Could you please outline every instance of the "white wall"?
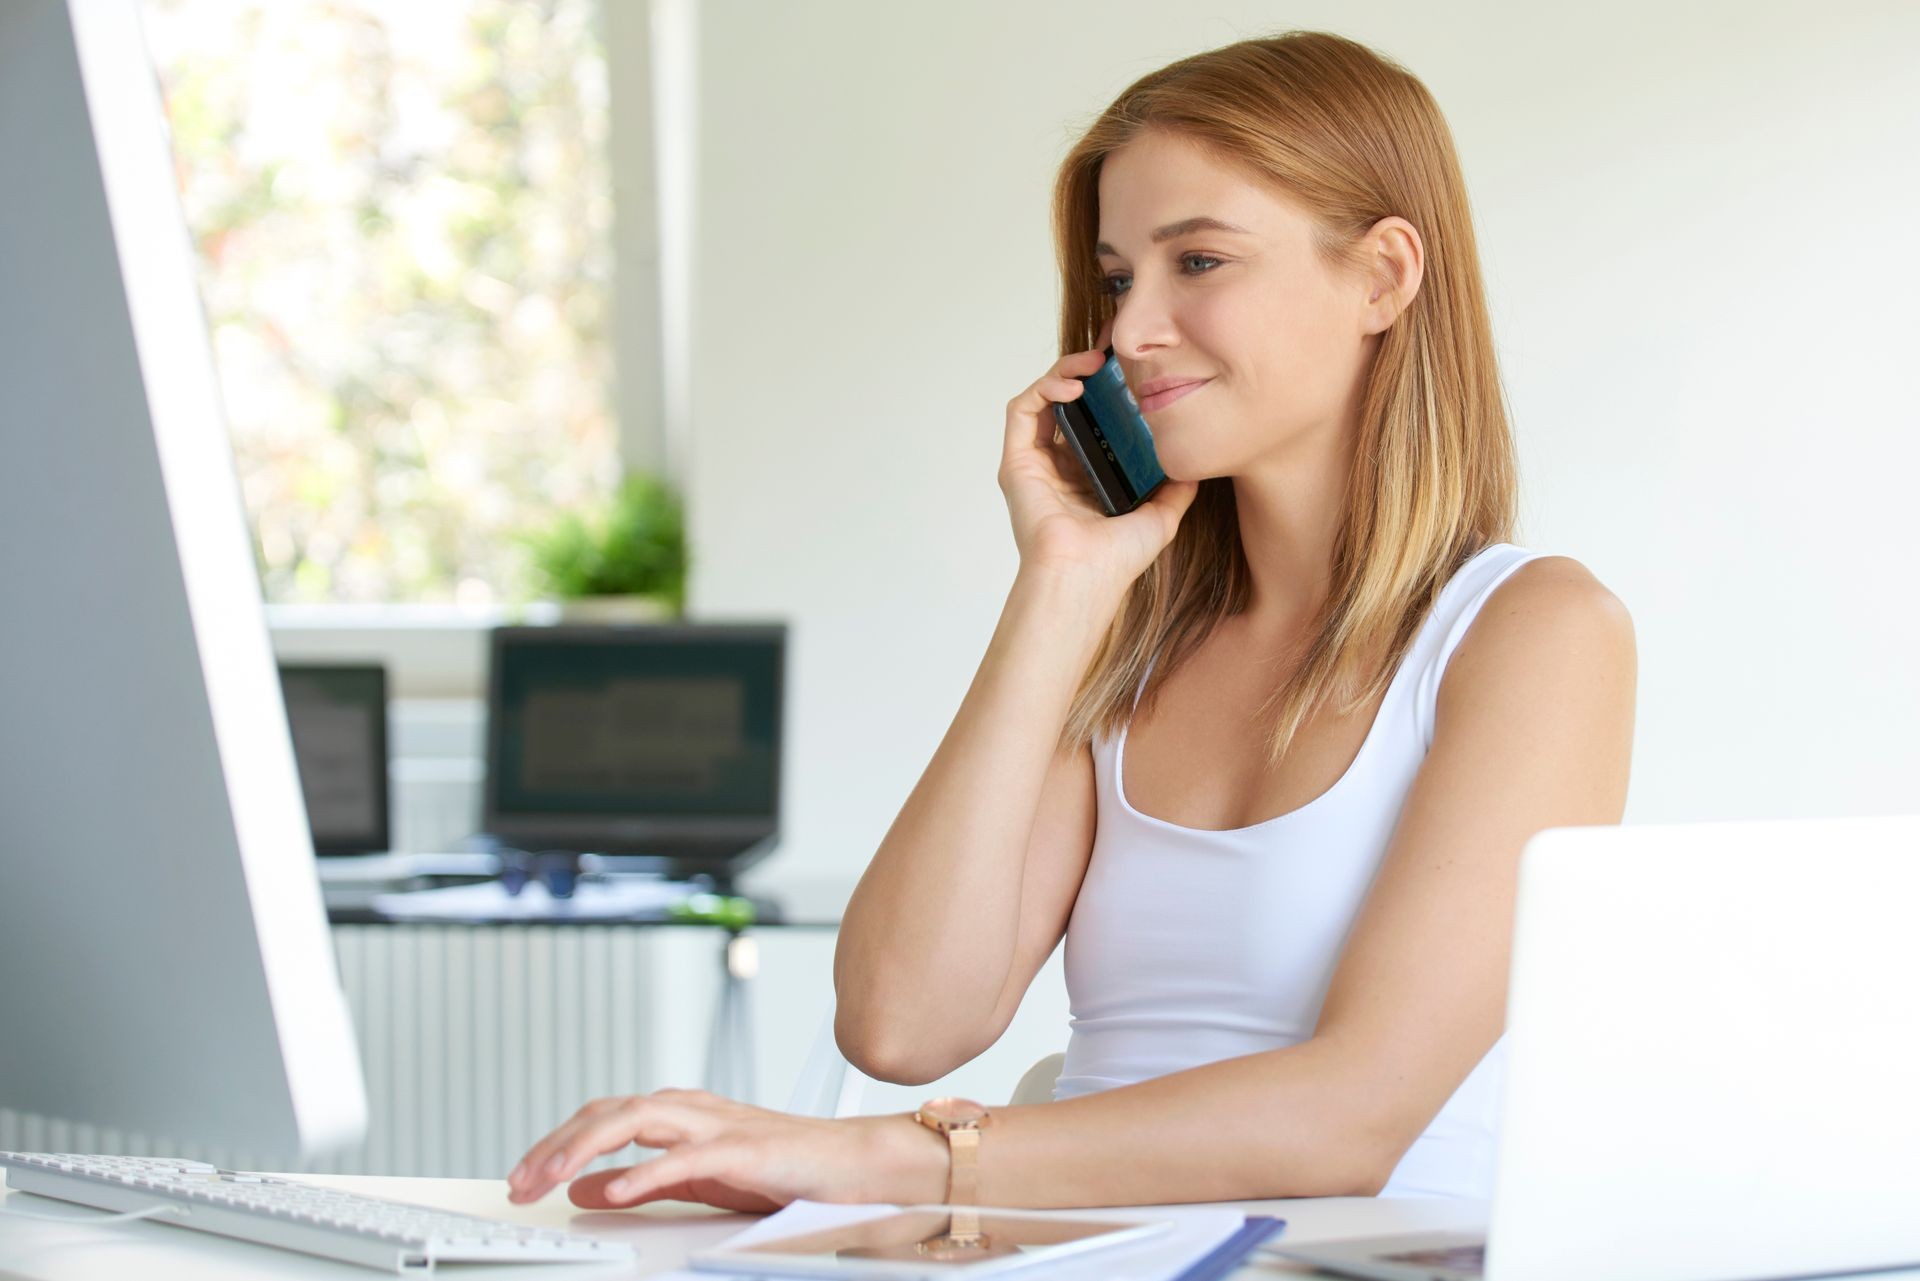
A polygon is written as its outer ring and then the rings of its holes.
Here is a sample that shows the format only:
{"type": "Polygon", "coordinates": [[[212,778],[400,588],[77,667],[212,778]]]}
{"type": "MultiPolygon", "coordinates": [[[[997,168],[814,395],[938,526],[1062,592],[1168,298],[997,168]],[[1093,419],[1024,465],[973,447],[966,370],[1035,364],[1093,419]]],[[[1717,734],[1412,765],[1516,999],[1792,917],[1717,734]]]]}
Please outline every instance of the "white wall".
{"type": "MultiPolygon", "coordinates": [[[[1051,363],[1057,302],[1046,209],[1055,164],[1078,129],[1135,76],[1187,52],[1292,26],[1331,28],[1396,56],[1427,83],[1450,118],[1474,203],[1524,471],[1522,542],[1581,558],[1625,601],[1637,621],[1642,675],[1629,821],[1920,811],[1920,683],[1912,477],[1919,466],[1920,262],[1909,228],[1920,203],[1920,7],[1909,3],[1531,5],[1088,2],[920,6],[861,0],[782,4],[707,0],[701,11],[690,485],[696,612],[710,616],[782,616],[792,621],[787,839],[767,879],[857,876],[928,760],[976,669],[1016,564],[995,475],[1005,402],[1051,363]]],[[[1038,998],[1052,1011],[1032,1049],[1065,1040],[1056,974],[1038,998]]]]}

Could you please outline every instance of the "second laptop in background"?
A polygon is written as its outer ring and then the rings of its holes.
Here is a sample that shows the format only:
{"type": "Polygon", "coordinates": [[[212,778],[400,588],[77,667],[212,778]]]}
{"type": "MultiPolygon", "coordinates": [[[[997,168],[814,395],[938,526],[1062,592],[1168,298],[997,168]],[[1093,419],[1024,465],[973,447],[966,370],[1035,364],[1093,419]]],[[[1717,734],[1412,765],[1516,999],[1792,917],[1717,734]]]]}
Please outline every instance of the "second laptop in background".
{"type": "Polygon", "coordinates": [[[786,630],[785,624],[681,624],[503,627],[492,632],[483,826],[486,836],[506,847],[529,851],[555,849],[634,858],[635,865],[676,878],[704,876],[723,886],[771,852],[779,837],[786,630]]]}
{"type": "Polygon", "coordinates": [[[345,856],[387,853],[391,847],[386,671],[378,664],[282,663],[278,665],[287,718],[316,856],[345,856]]]}

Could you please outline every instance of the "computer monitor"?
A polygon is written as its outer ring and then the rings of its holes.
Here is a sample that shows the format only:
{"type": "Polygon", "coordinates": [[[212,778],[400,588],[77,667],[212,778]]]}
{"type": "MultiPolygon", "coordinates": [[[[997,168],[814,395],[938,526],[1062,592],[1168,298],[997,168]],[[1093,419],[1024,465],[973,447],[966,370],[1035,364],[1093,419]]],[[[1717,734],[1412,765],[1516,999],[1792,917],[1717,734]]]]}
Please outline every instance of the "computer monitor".
{"type": "Polygon", "coordinates": [[[391,843],[386,670],[381,664],[282,663],[279,672],[303,797],[316,856],[350,856],[389,852],[391,843]]]}
{"type": "Polygon", "coordinates": [[[523,851],[561,850],[642,858],[670,876],[705,875],[724,883],[770,852],[778,836],[781,789],[785,624],[677,624],[505,626],[492,632],[484,824],[490,838],[523,851]]]}
{"type": "Polygon", "coordinates": [[[232,454],[227,438],[155,79],[132,0],[9,0],[0,7],[0,594],[8,615],[0,634],[0,1108],[282,1163],[348,1146],[364,1134],[366,1097],[348,1009],[337,976],[232,454]]]}

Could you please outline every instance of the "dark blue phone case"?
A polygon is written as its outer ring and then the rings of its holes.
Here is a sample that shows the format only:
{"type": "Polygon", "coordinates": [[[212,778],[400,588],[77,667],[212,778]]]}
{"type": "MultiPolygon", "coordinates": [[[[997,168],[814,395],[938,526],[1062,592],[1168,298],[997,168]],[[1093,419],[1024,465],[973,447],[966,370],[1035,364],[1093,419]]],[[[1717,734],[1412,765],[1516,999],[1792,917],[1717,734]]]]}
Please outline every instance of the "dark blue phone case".
{"type": "Polygon", "coordinates": [[[1132,511],[1166,480],[1155,453],[1151,432],[1127,384],[1110,346],[1101,369],[1081,380],[1085,389],[1078,400],[1053,404],[1054,418],[1085,468],[1105,512],[1110,516],[1132,511]]]}

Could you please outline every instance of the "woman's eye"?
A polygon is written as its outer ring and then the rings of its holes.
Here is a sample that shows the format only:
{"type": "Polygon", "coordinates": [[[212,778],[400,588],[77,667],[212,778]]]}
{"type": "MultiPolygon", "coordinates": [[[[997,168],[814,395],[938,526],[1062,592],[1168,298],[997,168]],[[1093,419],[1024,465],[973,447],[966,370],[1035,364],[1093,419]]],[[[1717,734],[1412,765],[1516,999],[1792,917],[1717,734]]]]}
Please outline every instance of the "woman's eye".
{"type": "MultiPolygon", "coordinates": [[[[1180,260],[1183,264],[1194,262],[1209,264],[1208,266],[1187,272],[1189,276],[1204,274],[1221,264],[1222,260],[1210,255],[1198,253],[1182,254],[1180,260]]],[[[1124,292],[1130,279],[1125,273],[1117,273],[1105,277],[1103,282],[1104,290],[1109,296],[1118,296],[1124,292]]]]}

